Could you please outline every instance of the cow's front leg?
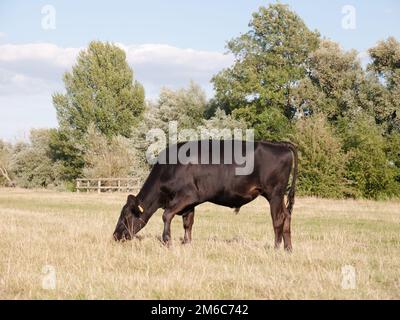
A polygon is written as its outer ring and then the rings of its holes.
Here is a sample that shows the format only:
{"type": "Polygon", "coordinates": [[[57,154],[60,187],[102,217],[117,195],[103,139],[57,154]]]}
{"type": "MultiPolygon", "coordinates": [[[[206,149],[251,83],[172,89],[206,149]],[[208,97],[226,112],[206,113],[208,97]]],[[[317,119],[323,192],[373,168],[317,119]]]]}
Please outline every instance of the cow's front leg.
{"type": "Polygon", "coordinates": [[[182,216],[183,222],[184,231],[185,231],[184,235],[183,244],[188,244],[191,242],[192,238],[191,233],[192,235],[192,228],[194,221],[194,209],[192,209],[192,210],[186,213],[182,216]]]}
{"type": "Polygon", "coordinates": [[[171,222],[175,214],[175,212],[167,209],[167,210],[164,211],[163,216],[164,228],[163,232],[162,239],[164,243],[167,247],[170,247],[171,243],[171,232],[170,228],[171,222]]]}
{"type": "MultiPolygon", "coordinates": [[[[192,197],[189,196],[185,193],[177,193],[174,200],[169,203],[169,205],[163,214],[164,229],[162,238],[164,243],[168,248],[171,244],[171,233],[170,228],[171,222],[174,216],[178,213],[183,211],[187,208],[192,207],[192,204],[195,202],[192,197]]],[[[194,194],[194,191],[186,190],[190,194],[194,194]]]]}

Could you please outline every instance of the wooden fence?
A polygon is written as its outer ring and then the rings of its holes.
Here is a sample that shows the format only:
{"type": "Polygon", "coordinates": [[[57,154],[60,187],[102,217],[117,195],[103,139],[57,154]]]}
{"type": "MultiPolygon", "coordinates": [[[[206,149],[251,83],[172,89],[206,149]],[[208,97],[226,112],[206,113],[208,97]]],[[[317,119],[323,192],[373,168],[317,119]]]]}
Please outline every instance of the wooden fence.
{"type": "Polygon", "coordinates": [[[131,178],[100,178],[96,179],[76,179],[76,189],[79,194],[82,191],[90,192],[91,191],[97,191],[97,193],[106,192],[131,192],[138,191],[140,187],[140,183],[139,179],[131,178]]]}

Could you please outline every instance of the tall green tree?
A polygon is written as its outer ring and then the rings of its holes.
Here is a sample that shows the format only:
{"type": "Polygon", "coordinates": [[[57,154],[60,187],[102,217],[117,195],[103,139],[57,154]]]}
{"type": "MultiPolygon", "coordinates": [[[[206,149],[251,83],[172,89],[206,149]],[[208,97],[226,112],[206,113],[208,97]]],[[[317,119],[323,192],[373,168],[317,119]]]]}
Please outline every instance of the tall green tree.
{"type": "Polygon", "coordinates": [[[296,90],[294,103],[298,112],[320,112],[326,115],[328,119],[335,121],[340,116],[346,115],[350,116],[362,109],[368,108],[364,105],[366,102],[362,89],[365,81],[365,73],[357,57],[357,52],[353,50],[347,52],[342,50],[339,44],[329,40],[322,40],[318,48],[309,55],[309,62],[308,77],[301,80],[296,90]]]}
{"type": "Polygon", "coordinates": [[[297,14],[290,10],[288,6],[281,4],[272,4],[267,7],[261,7],[258,12],[254,13],[249,25],[250,31],[228,42],[227,47],[230,53],[234,55],[235,61],[233,66],[222,71],[212,78],[215,90],[215,99],[219,107],[229,113],[237,109],[237,116],[245,116],[250,126],[261,125],[260,138],[264,135],[262,126],[264,120],[275,116],[280,117],[279,113],[290,119],[293,115],[292,104],[292,92],[300,80],[306,76],[309,54],[317,48],[319,41],[319,34],[309,30],[305,24],[297,14]]]}
{"type": "Polygon", "coordinates": [[[84,135],[89,125],[94,122],[97,130],[109,137],[119,135],[129,137],[132,127],[139,121],[144,109],[144,90],[141,84],[134,80],[133,73],[126,60],[125,52],[120,48],[112,44],[92,41],[86,50],[81,51],[77,59],[77,63],[73,66],[72,71],[64,74],[65,94],[57,93],[53,95],[53,103],[56,109],[60,127],[69,129],[78,136],[84,135]]]}
{"type": "Polygon", "coordinates": [[[62,176],[67,180],[71,180],[82,174],[84,163],[84,140],[89,126],[93,125],[98,132],[110,139],[115,136],[130,137],[132,133],[132,129],[139,123],[145,108],[144,95],[144,90],[142,85],[134,79],[133,71],[127,63],[125,52],[114,44],[94,41],[89,44],[87,49],[81,51],[71,72],[65,73],[63,77],[66,93],[54,93],[53,98],[53,103],[56,110],[59,124],[59,129],[51,134],[50,142],[52,159],[61,165],[62,176]]]}
{"type": "Polygon", "coordinates": [[[377,94],[378,99],[375,98],[375,102],[374,107],[377,121],[386,125],[389,132],[393,130],[400,132],[400,42],[390,36],[387,40],[381,41],[374,47],[369,50],[369,53],[372,61],[368,66],[368,70],[374,75],[376,82],[373,99],[377,94]]]}

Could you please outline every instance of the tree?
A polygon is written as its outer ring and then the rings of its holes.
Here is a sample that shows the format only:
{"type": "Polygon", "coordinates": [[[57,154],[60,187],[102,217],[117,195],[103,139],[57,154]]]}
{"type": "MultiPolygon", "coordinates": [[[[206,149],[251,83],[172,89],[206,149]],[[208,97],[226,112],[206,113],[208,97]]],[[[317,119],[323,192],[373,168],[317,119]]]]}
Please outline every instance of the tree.
{"type": "Polygon", "coordinates": [[[384,149],[390,168],[392,168],[394,178],[391,182],[387,193],[394,196],[400,197],[400,132],[393,131],[390,135],[385,136],[384,149]]]}
{"type": "Polygon", "coordinates": [[[248,127],[253,127],[255,135],[255,139],[261,140],[265,139],[268,140],[277,141],[284,140],[288,139],[291,134],[293,129],[291,124],[289,120],[281,111],[276,108],[268,108],[264,110],[259,114],[255,106],[251,106],[246,108],[240,108],[233,111],[232,116],[234,119],[244,121],[248,124],[248,127]],[[252,126],[249,125],[251,122],[252,126]]]}
{"type": "Polygon", "coordinates": [[[21,187],[46,187],[57,184],[58,177],[57,176],[57,166],[55,166],[49,155],[49,149],[50,131],[47,129],[33,129],[30,134],[30,143],[19,143],[15,148],[12,163],[12,170],[16,179],[17,185],[21,187]]]}
{"type": "Polygon", "coordinates": [[[375,96],[370,92],[375,91],[373,82],[371,78],[366,76],[358,58],[356,50],[346,51],[342,50],[339,44],[329,40],[322,40],[318,48],[310,54],[309,63],[308,76],[300,81],[298,85],[295,89],[293,101],[298,116],[306,116],[315,113],[323,113],[331,123],[335,122],[341,117],[357,118],[360,112],[366,112],[372,114],[374,102],[371,98],[375,96]]]}
{"type": "MultiPolygon", "coordinates": [[[[210,133],[212,137],[216,139],[220,139],[225,138],[219,134],[212,134],[215,133],[222,133],[222,130],[228,130],[231,138],[233,133],[233,130],[238,129],[243,131],[247,129],[246,122],[243,120],[238,120],[234,118],[230,115],[228,115],[222,110],[218,108],[215,112],[214,116],[209,119],[204,119],[202,124],[200,127],[201,130],[204,130],[210,133]]],[[[242,138],[245,138],[244,134],[242,138]]]]}
{"type": "Polygon", "coordinates": [[[344,196],[352,196],[352,191],[348,188],[345,176],[346,163],[347,157],[340,147],[342,147],[340,138],[336,136],[333,129],[326,120],[324,115],[320,114],[315,115],[301,119],[296,122],[296,130],[293,139],[299,149],[299,190],[301,194],[321,197],[340,198],[344,196]]]}
{"type": "Polygon", "coordinates": [[[84,164],[85,164],[82,144],[83,142],[83,138],[78,138],[68,129],[59,129],[50,129],[49,146],[49,155],[51,159],[57,166],[59,171],[58,173],[61,180],[66,181],[71,181],[82,175],[84,164]]]}
{"type": "Polygon", "coordinates": [[[85,137],[85,147],[84,154],[85,166],[83,170],[84,176],[88,178],[113,177],[113,178],[126,177],[131,175],[135,172],[140,174],[145,172],[139,158],[137,156],[136,150],[131,144],[128,138],[121,136],[115,136],[108,138],[97,130],[96,130],[94,125],[91,125],[85,137]]]}
{"type": "Polygon", "coordinates": [[[60,128],[51,135],[50,151],[52,159],[60,164],[62,176],[69,181],[81,175],[84,164],[84,157],[82,145],[82,140],[85,135],[90,124],[94,124],[97,130],[109,138],[116,136],[130,137],[134,126],[138,124],[142,116],[145,107],[144,98],[144,90],[141,84],[134,80],[133,73],[126,60],[125,52],[114,44],[92,41],[86,50],[81,51],[71,72],[65,73],[64,80],[66,94],[59,93],[53,94],[53,103],[56,109],[60,128]]]}
{"type": "Polygon", "coordinates": [[[109,137],[116,135],[129,136],[132,128],[139,120],[144,110],[144,90],[141,84],[134,80],[133,73],[126,60],[125,52],[114,44],[92,41],[86,50],[81,51],[71,72],[64,73],[64,82],[66,90],[65,94],[57,93],[53,95],[53,102],[56,109],[59,122],[61,128],[70,128],[78,137],[85,134],[90,123],[95,123],[97,130],[109,137]]]}
{"type": "Polygon", "coordinates": [[[193,82],[190,82],[188,88],[181,88],[177,90],[173,90],[168,88],[163,88],[160,93],[158,100],[155,105],[150,106],[148,110],[146,119],[150,128],[159,128],[168,133],[168,124],[172,121],[177,121],[179,129],[194,129],[202,123],[203,119],[203,115],[206,109],[207,100],[204,92],[201,87],[193,82]]]}
{"type": "MultiPolygon", "coordinates": [[[[394,37],[390,37],[385,41],[381,41],[373,48],[369,49],[369,53],[372,60],[368,67],[371,70],[377,73],[377,75],[383,78],[385,84],[389,89],[400,90],[400,44],[394,37]]],[[[400,92],[396,92],[396,94],[400,94],[400,92]]]]}
{"type": "Polygon", "coordinates": [[[293,116],[292,103],[293,90],[306,75],[309,54],[318,47],[319,34],[309,30],[300,17],[283,4],[271,4],[268,8],[262,7],[255,13],[249,25],[250,31],[228,42],[228,50],[235,56],[235,62],[233,66],[222,71],[212,78],[215,90],[215,99],[220,108],[229,113],[240,108],[237,115],[247,114],[248,126],[256,126],[262,123],[266,117],[279,116],[279,113],[283,114],[289,119],[293,116]],[[264,111],[272,109],[265,114],[264,111]]]}
{"type": "Polygon", "coordinates": [[[385,139],[382,134],[382,128],[375,124],[374,117],[364,114],[355,119],[342,118],[339,122],[338,131],[341,135],[343,140],[343,149],[348,156],[346,172],[346,178],[352,183],[352,187],[356,192],[356,196],[360,196],[374,199],[385,198],[389,196],[393,196],[393,185],[395,182],[397,172],[393,164],[388,158],[385,151],[385,139]]]}
{"type": "Polygon", "coordinates": [[[11,169],[12,161],[12,146],[9,144],[0,139],[0,185],[13,185],[11,169]]]}
{"type": "MultiPolygon", "coordinates": [[[[206,95],[200,86],[191,81],[188,87],[174,90],[167,88],[162,89],[156,102],[149,103],[144,114],[143,119],[133,130],[131,141],[134,141],[134,144],[139,163],[145,172],[149,170],[149,165],[146,153],[149,147],[153,142],[151,139],[147,141],[147,133],[153,129],[161,129],[167,137],[169,133],[169,123],[173,121],[176,122],[179,130],[186,129],[192,129],[196,130],[203,122],[203,116],[206,109],[207,103],[206,95]]],[[[156,150],[152,153],[156,155],[156,150]]],[[[166,147],[160,145],[159,147],[166,147]]]]}
{"type": "Polygon", "coordinates": [[[390,37],[385,41],[381,41],[374,47],[369,50],[369,52],[372,62],[368,65],[368,69],[375,78],[375,85],[372,97],[375,103],[374,108],[377,122],[386,124],[389,134],[393,129],[400,133],[400,43],[394,37],[390,37]]]}

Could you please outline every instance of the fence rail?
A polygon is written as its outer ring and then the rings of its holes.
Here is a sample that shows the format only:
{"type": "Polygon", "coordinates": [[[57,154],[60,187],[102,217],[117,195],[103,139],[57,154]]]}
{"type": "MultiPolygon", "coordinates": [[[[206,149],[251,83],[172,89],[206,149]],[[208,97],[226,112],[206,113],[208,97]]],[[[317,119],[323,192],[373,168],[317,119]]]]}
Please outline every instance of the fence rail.
{"type": "Polygon", "coordinates": [[[140,187],[140,180],[133,178],[98,178],[96,179],[76,179],[76,189],[79,194],[82,191],[90,192],[91,191],[97,191],[97,193],[106,192],[130,192],[137,191],[140,187]]]}

